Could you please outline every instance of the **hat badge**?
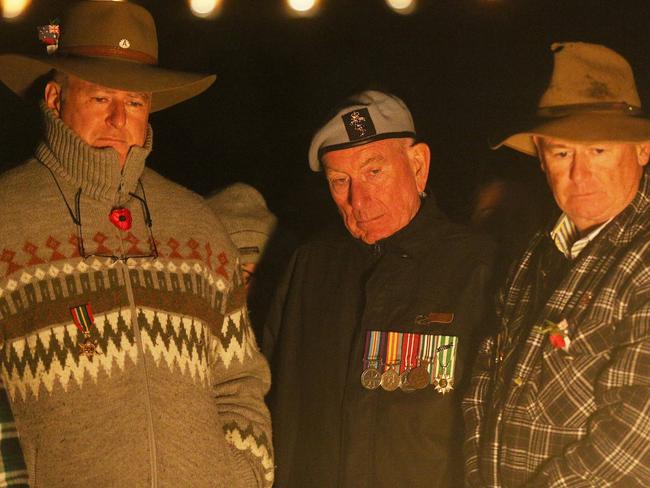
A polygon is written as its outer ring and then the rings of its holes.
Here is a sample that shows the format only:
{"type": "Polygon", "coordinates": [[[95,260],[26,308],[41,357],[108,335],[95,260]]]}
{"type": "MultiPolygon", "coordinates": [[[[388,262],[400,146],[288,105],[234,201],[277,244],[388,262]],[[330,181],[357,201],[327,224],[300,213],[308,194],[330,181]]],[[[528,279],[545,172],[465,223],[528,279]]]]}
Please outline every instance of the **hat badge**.
{"type": "Polygon", "coordinates": [[[366,132],[366,125],[365,127],[366,118],[361,115],[358,111],[350,113],[350,120],[349,125],[357,132],[360,137],[364,136],[366,132]]]}
{"type": "Polygon", "coordinates": [[[367,137],[375,135],[376,131],[370,114],[367,108],[360,108],[347,113],[342,116],[343,122],[350,141],[358,140],[367,137]]]}
{"type": "Polygon", "coordinates": [[[119,47],[123,49],[129,49],[131,45],[129,40],[125,38],[124,38],[119,41],[119,47]]]}
{"type": "Polygon", "coordinates": [[[57,19],[50,22],[50,24],[37,27],[38,36],[39,40],[45,44],[48,54],[53,54],[58,48],[59,39],[60,35],[60,27],[58,19],[57,19]]]}

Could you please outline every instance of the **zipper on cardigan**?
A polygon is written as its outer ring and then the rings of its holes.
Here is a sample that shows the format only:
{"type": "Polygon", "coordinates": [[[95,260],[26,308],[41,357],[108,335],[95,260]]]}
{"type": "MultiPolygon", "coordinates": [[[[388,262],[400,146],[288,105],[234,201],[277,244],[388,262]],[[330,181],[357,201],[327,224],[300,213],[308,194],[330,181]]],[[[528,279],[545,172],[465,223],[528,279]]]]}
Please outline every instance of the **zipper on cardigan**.
{"type": "Polygon", "coordinates": [[[152,488],[158,488],[157,471],[157,454],[152,413],[148,371],[146,362],[146,358],[140,329],[137,319],[137,312],[128,267],[125,262],[120,262],[124,279],[132,317],[131,318],[135,340],[142,358],[141,363],[141,367],[143,371],[146,401],[145,406],[147,417],[147,426],[150,454],[151,484],[152,488]]]}

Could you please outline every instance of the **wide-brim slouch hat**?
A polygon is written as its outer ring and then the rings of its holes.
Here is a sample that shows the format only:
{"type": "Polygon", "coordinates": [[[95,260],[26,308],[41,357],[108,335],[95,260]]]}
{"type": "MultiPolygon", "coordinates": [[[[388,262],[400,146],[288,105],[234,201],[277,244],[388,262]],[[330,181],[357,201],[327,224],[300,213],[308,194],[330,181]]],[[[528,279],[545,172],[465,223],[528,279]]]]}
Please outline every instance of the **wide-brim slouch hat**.
{"type": "Polygon", "coordinates": [[[152,93],[151,112],[162,110],[199,94],[208,88],[215,81],[216,76],[165,69],[158,66],[158,44],[155,23],[150,13],[141,6],[125,1],[87,0],[71,5],[60,25],[60,36],[57,50],[49,56],[32,56],[13,54],[0,55],[0,78],[14,93],[24,97],[36,80],[54,70],[75,76],[89,82],[117,90],[152,93]]]}
{"type": "Polygon", "coordinates": [[[520,124],[516,132],[502,139],[493,149],[497,149],[503,145],[530,155],[538,154],[532,136],[541,136],[581,143],[606,142],[634,144],[650,140],[650,122],[643,113],[632,70],[629,64],[621,55],[602,45],[577,42],[561,42],[550,45],[555,59],[550,84],[539,101],[537,115],[520,124]]]}
{"type": "Polygon", "coordinates": [[[345,149],[388,138],[416,137],[413,119],[407,106],[402,100],[394,95],[374,90],[368,90],[355,95],[351,96],[321,128],[315,134],[312,139],[308,155],[310,167],[314,172],[322,170],[321,157],[329,151],[345,149]]]}

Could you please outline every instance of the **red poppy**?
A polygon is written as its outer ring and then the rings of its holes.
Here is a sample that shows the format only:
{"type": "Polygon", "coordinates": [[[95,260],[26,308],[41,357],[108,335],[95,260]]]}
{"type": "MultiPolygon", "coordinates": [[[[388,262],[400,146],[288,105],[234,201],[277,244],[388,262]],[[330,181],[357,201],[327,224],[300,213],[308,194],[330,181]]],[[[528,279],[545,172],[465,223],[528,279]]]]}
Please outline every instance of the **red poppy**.
{"type": "Polygon", "coordinates": [[[552,346],[557,349],[564,349],[567,347],[564,336],[562,333],[553,333],[549,334],[549,339],[551,343],[552,346]]]}
{"type": "Polygon", "coordinates": [[[126,208],[119,207],[111,210],[109,216],[109,220],[119,229],[125,231],[130,229],[132,225],[132,218],[130,210],[126,208]]]}

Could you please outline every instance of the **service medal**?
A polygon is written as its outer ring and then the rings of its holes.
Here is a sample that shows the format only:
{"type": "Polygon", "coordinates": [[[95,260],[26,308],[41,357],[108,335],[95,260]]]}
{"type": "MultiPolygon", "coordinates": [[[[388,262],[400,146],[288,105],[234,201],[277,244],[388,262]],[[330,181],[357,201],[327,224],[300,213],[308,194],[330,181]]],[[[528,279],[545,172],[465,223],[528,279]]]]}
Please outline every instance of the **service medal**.
{"type": "Polygon", "coordinates": [[[380,346],[382,335],[381,331],[372,331],[368,330],[366,333],[363,361],[363,371],[361,375],[361,383],[364,388],[372,390],[378,388],[380,384],[381,374],[378,369],[380,361],[379,360],[380,346]]]}
{"type": "Polygon", "coordinates": [[[400,385],[400,373],[398,372],[401,362],[402,339],[403,333],[391,331],[387,333],[387,339],[384,344],[383,353],[384,362],[387,366],[386,370],[382,373],[381,384],[382,388],[387,391],[395,391],[400,385]],[[398,370],[395,369],[396,366],[398,370]]]}
{"type": "Polygon", "coordinates": [[[94,319],[90,305],[90,304],[79,305],[70,309],[76,327],[84,335],[84,340],[82,344],[79,344],[79,353],[91,361],[95,354],[101,354],[97,349],[97,343],[91,340],[91,327],[94,326],[94,319]]]}
{"type": "Polygon", "coordinates": [[[430,380],[428,371],[425,362],[415,368],[409,371],[408,378],[408,382],[411,387],[415,389],[421,389],[426,388],[429,384],[430,380]]]}
{"type": "Polygon", "coordinates": [[[409,376],[412,370],[416,367],[417,363],[420,340],[420,335],[416,333],[403,333],[401,353],[402,361],[400,380],[400,388],[406,392],[412,392],[416,390],[409,381],[409,376]]]}
{"type": "Polygon", "coordinates": [[[79,345],[80,354],[86,356],[90,360],[92,360],[95,354],[101,354],[97,349],[97,345],[88,338],[84,339],[84,343],[79,345]]]}
{"type": "Polygon", "coordinates": [[[436,391],[440,393],[445,394],[453,390],[453,381],[445,378],[440,378],[437,383],[436,388],[435,386],[436,391]]]}
{"type": "Polygon", "coordinates": [[[382,374],[380,383],[382,388],[387,391],[393,391],[397,389],[400,385],[400,376],[395,370],[392,366],[382,374]]]}
{"type": "Polygon", "coordinates": [[[415,391],[415,388],[414,388],[410,385],[408,381],[408,377],[409,373],[411,370],[407,370],[400,374],[400,384],[399,386],[402,391],[409,393],[415,391]]]}
{"type": "Polygon", "coordinates": [[[372,367],[363,371],[361,378],[361,383],[364,388],[372,390],[378,388],[380,385],[382,376],[376,368],[372,367]]]}
{"type": "Polygon", "coordinates": [[[438,393],[445,394],[453,390],[453,382],[458,338],[455,336],[436,336],[436,358],[434,362],[434,369],[436,380],[434,387],[438,393]]]}

